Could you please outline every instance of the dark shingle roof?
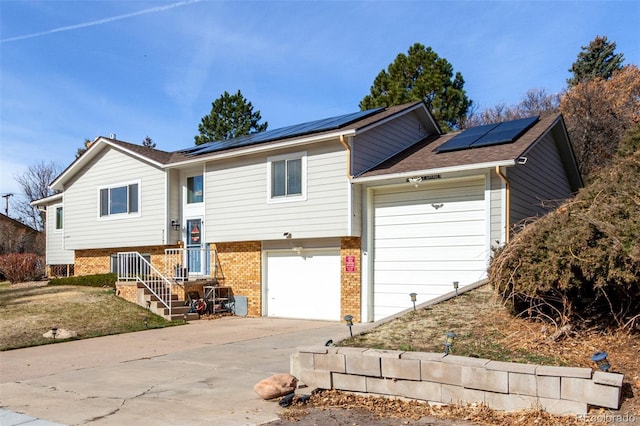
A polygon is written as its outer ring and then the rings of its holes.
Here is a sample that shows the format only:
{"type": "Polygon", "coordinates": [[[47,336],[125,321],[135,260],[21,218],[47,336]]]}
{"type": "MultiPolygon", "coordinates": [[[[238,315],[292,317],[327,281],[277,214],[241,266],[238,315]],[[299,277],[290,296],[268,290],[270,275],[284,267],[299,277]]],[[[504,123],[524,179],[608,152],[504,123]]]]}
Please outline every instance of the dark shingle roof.
{"type": "Polygon", "coordinates": [[[525,133],[512,143],[447,152],[438,153],[434,150],[461,132],[457,132],[438,136],[429,136],[400,153],[362,173],[357,177],[370,177],[391,174],[396,174],[475,164],[489,163],[517,159],[553,125],[561,117],[558,115],[551,115],[542,118],[525,133]]]}

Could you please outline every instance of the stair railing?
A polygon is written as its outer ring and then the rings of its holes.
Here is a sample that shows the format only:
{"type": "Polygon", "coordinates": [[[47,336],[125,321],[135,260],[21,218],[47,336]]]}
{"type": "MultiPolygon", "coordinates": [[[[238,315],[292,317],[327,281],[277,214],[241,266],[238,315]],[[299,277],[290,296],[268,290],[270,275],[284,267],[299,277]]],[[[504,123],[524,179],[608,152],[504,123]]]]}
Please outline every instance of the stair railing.
{"type": "Polygon", "coordinates": [[[169,317],[171,317],[171,310],[172,288],[173,282],[168,279],[138,252],[120,252],[117,254],[118,260],[118,280],[123,281],[127,281],[134,280],[138,283],[142,284],[168,309],[169,317]]]}

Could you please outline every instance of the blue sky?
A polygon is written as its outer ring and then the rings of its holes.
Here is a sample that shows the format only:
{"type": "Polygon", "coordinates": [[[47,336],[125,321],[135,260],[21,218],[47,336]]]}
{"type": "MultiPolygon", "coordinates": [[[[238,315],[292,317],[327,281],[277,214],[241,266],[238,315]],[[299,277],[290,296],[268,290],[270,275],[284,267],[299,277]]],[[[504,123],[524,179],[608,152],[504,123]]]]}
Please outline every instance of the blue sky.
{"type": "Polygon", "coordinates": [[[580,49],[600,34],[617,43],[617,52],[625,54],[625,63],[640,64],[640,3],[636,1],[294,1],[200,1],[0,0],[0,195],[11,192],[21,195],[15,177],[35,163],[52,161],[66,168],[85,139],[115,133],[118,139],[140,144],[147,135],[156,142],[157,148],[170,151],[191,146],[200,121],[223,91],[234,93],[238,90],[259,110],[270,129],[357,111],[360,100],[367,94],[376,75],[415,42],[431,47],[464,76],[466,92],[479,109],[518,102],[528,89],[538,88],[553,93],[562,91],[580,49]]]}

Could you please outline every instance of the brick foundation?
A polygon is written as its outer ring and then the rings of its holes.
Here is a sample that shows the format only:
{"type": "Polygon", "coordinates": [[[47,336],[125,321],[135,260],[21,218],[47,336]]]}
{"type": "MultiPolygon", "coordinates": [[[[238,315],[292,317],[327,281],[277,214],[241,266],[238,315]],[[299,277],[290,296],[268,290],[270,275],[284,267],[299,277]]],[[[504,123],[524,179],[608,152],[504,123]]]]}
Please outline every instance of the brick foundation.
{"type": "Polygon", "coordinates": [[[238,295],[247,296],[248,300],[248,317],[258,317],[262,315],[262,245],[260,241],[217,243],[211,245],[211,249],[217,253],[220,269],[218,280],[221,286],[226,286],[231,287],[232,295],[238,295]]]}
{"type": "Polygon", "coordinates": [[[76,276],[80,276],[109,273],[111,265],[111,256],[120,252],[138,252],[142,254],[150,254],[150,261],[153,266],[160,271],[164,270],[165,255],[164,250],[167,248],[173,248],[176,246],[170,246],[160,245],[158,246],[124,247],[116,248],[99,249],[75,250],[74,272],[76,276]]]}
{"type": "Polygon", "coordinates": [[[341,311],[340,319],[347,315],[353,315],[353,322],[360,322],[361,304],[361,238],[357,237],[343,237],[341,240],[341,248],[340,252],[341,260],[341,311]],[[346,262],[347,256],[353,256],[355,259],[355,271],[347,271],[347,267],[346,262]]]}

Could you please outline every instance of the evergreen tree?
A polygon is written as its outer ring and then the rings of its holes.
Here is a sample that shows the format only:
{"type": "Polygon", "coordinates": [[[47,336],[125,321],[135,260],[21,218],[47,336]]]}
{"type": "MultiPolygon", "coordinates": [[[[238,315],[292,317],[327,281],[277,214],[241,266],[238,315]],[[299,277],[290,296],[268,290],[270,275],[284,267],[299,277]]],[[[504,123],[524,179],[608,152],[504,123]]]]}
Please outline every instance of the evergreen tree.
{"type": "Polygon", "coordinates": [[[268,126],[267,122],[260,124],[261,116],[259,111],[253,112],[253,107],[251,103],[246,100],[239,90],[234,96],[226,92],[213,102],[210,114],[203,117],[198,127],[200,134],[194,137],[196,146],[212,141],[230,139],[254,133],[265,131],[268,126]]]}
{"type": "Polygon", "coordinates": [[[387,107],[420,100],[424,100],[444,131],[459,127],[472,104],[464,89],[464,80],[460,72],[453,74],[453,66],[445,59],[438,56],[432,48],[416,43],[408,49],[408,54],[398,54],[394,62],[389,65],[387,71],[383,70],[377,75],[370,89],[370,94],[365,96],[360,103],[361,111],[377,107],[387,107]]]}
{"type": "Polygon", "coordinates": [[[156,147],[156,143],[148,136],[147,135],[143,141],[142,140],[142,145],[146,147],[154,148],[156,147]]]}
{"type": "Polygon", "coordinates": [[[573,73],[573,77],[566,80],[570,87],[582,82],[591,80],[598,77],[607,80],[611,78],[614,72],[621,69],[623,65],[624,55],[621,53],[615,54],[616,43],[608,41],[606,36],[597,36],[594,40],[590,42],[588,46],[582,46],[582,50],[578,55],[577,59],[572,65],[569,71],[573,73]]]}

